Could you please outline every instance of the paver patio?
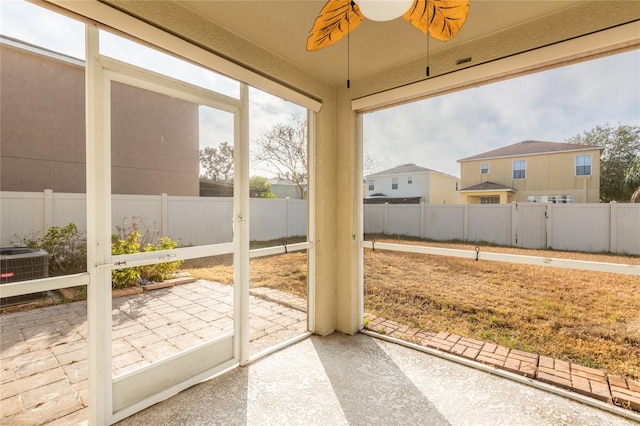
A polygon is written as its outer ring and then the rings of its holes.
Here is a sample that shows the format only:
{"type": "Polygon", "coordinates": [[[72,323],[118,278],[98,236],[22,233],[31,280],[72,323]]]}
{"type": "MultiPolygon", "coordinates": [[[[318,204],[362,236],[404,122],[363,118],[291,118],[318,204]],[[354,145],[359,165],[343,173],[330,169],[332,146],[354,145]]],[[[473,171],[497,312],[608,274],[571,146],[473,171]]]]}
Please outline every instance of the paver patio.
{"type": "MultiPolygon", "coordinates": [[[[84,301],[0,315],[1,338],[0,347],[1,376],[0,405],[0,425],[36,425],[58,420],[59,424],[76,424],[88,419],[87,309],[84,301]]],[[[201,280],[196,282],[112,299],[112,339],[113,375],[117,376],[233,330],[233,287],[201,280]]],[[[257,296],[250,296],[250,348],[252,354],[307,331],[306,303],[272,289],[256,289],[257,296]]]]}

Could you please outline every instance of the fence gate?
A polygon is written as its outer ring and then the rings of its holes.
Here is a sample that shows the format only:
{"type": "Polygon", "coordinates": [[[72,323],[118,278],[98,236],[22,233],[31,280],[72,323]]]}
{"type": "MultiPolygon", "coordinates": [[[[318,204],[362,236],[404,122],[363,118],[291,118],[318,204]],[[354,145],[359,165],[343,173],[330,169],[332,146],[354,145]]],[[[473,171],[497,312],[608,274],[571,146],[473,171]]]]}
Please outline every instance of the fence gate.
{"type": "Polygon", "coordinates": [[[547,203],[525,203],[523,204],[516,204],[517,213],[516,236],[516,246],[524,248],[536,248],[547,247],[547,226],[546,222],[547,214],[547,203]]]}

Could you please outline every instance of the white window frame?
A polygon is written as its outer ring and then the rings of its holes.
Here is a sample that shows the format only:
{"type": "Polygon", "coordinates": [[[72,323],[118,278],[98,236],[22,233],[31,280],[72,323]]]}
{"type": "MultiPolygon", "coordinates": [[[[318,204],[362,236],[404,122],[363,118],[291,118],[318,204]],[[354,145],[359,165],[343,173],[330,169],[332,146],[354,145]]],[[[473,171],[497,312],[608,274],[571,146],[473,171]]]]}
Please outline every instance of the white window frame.
{"type": "Polygon", "coordinates": [[[500,204],[500,196],[494,196],[496,195],[492,196],[484,196],[480,197],[480,204],[486,205],[491,204],[500,204]]]}
{"type": "Polygon", "coordinates": [[[512,165],[512,178],[515,179],[526,179],[526,160],[513,160],[512,165]],[[522,172],[522,176],[520,177],[521,176],[516,177],[516,172],[522,172]],[[516,170],[516,165],[520,166],[521,164],[523,168],[517,168],[516,170]]]}
{"type": "Polygon", "coordinates": [[[591,176],[592,174],[592,157],[589,153],[585,155],[576,155],[575,158],[575,176],[591,176]],[[578,173],[579,167],[584,168],[588,167],[588,173],[578,173]],[[580,159],[584,160],[588,159],[588,165],[586,161],[582,164],[578,164],[580,159]]]}
{"type": "Polygon", "coordinates": [[[482,174],[488,174],[489,172],[489,163],[481,163],[480,167],[481,173],[482,174]]]}
{"type": "Polygon", "coordinates": [[[368,182],[368,190],[370,191],[374,191],[375,189],[375,180],[373,179],[369,179],[368,182]]]}
{"type": "Polygon", "coordinates": [[[393,190],[397,190],[398,188],[398,178],[396,177],[397,178],[392,178],[391,189],[393,190]]]}
{"type": "Polygon", "coordinates": [[[412,176],[409,176],[407,180],[408,185],[409,184],[412,184],[413,182],[412,176]]]}

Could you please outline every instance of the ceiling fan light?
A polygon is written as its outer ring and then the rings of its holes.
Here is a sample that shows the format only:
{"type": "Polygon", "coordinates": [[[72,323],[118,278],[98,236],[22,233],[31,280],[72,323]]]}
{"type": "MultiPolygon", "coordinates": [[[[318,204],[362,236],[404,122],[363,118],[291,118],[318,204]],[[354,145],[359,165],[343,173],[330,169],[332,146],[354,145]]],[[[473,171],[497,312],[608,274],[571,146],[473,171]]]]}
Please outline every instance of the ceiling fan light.
{"type": "Polygon", "coordinates": [[[401,16],[406,12],[407,12],[415,0],[354,0],[366,18],[377,21],[386,21],[395,19],[401,16]]]}

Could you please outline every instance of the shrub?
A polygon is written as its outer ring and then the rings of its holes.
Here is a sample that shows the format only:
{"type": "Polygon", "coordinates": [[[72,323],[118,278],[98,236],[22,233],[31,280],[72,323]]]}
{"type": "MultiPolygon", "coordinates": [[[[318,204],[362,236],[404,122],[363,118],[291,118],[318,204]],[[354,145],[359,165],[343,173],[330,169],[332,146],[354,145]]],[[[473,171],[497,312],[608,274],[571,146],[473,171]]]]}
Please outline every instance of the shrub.
{"type": "MultiPolygon", "coordinates": [[[[117,234],[112,235],[111,251],[113,255],[131,254],[140,252],[140,245],[139,241],[140,235],[137,231],[133,231],[123,239],[120,239],[117,234]]],[[[140,275],[139,268],[125,268],[112,271],[112,286],[117,289],[135,286],[140,280],[140,275]]]]}
{"type": "MultiPolygon", "coordinates": [[[[152,281],[160,281],[168,279],[174,274],[176,270],[184,261],[175,261],[173,262],[168,262],[151,265],[147,265],[140,268],[140,275],[143,280],[152,281]]],[[[175,248],[178,244],[177,242],[172,240],[168,237],[162,237],[155,244],[147,244],[142,250],[146,252],[162,250],[169,250],[175,248]]]]}
{"type": "Polygon", "coordinates": [[[49,256],[49,276],[59,276],[83,272],[87,270],[86,264],[87,250],[87,245],[86,236],[83,232],[79,231],[75,224],[71,223],[63,227],[54,226],[47,229],[46,233],[42,236],[35,235],[12,241],[13,245],[23,245],[35,249],[41,249],[47,252],[49,256]]]}
{"type": "MultiPolygon", "coordinates": [[[[87,271],[87,244],[85,232],[79,231],[75,224],[71,223],[63,227],[50,227],[43,236],[35,235],[22,238],[14,237],[11,244],[22,245],[32,248],[45,250],[49,256],[49,276],[59,276],[83,272],[87,271]]],[[[117,255],[174,249],[179,243],[167,237],[158,238],[156,228],[147,226],[142,218],[135,216],[116,227],[119,234],[112,235],[111,249],[113,255],[117,255]]],[[[170,278],[183,261],[173,261],[159,264],[112,270],[112,288],[123,288],[137,285],[141,281],[160,281],[170,278]]]]}
{"type": "MultiPolygon", "coordinates": [[[[157,238],[158,232],[146,225],[142,218],[134,216],[128,220],[124,220],[122,224],[116,227],[119,234],[112,235],[112,254],[116,255],[174,249],[179,243],[167,237],[157,238]]],[[[140,282],[152,282],[161,281],[170,278],[183,261],[175,261],[151,265],[147,265],[139,267],[119,269],[112,272],[113,288],[123,288],[133,286],[140,282]]]]}

